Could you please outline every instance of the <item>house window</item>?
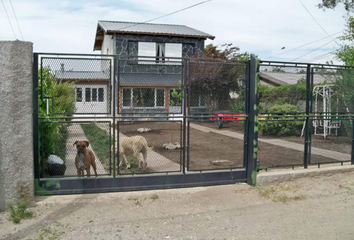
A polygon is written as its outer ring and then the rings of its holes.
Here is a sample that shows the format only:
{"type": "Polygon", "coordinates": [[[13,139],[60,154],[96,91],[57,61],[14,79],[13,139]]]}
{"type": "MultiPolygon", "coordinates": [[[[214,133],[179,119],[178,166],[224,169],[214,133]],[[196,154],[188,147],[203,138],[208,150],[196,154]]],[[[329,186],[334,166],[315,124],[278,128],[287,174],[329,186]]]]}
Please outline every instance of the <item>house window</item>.
{"type": "Polygon", "coordinates": [[[131,89],[129,88],[125,88],[122,90],[123,106],[124,107],[130,107],[132,101],[131,96],[131,89]]]}
{"type": "Polygon", "coordinates": [[[85,88],[85,102],[91,102],[91,88],[85,88]]]}
{"type": "Polygon", "coordinates": [[[165,44],[163,43],[156,43],[156,63],[164,63],[165,61],[165,44]]]}
{"type": "Polygon", "coordinates": [[[102,88],[98,88],[98,101],[100,102],[104,102],[104,89],[102,88]]]}
{"type": "Polygon", "coordinates": [[[200,95],[196,93],[191,93],[190,102],[190,106],[193,107],[205,107],[206,105],[206,103],[203,97],[200,95]]]}
{"type": "Polygon", "coordinates": [[[164,97],[165,93],[165,90],[163,89],[147,88],[123,88],[122,93],[122,100],[123,108],[126,107],[143,108],[164,107],[165,105],[164,97]]]}
{"type": "Polygon", "coordinates": [[[178,43],[166,43],[165,48],[165,56],[170,63],[168,64],[176,64],[180,65],[182,60],[182,44],[178,43]]]}
{"type": "Polygon", "coordinates": [[[156,101],[155,99],[156,105],[158,107],[162,107],[166,104],[164,104],[165,98],[165,93],[164,89],[155,89],[155,97],[156,101]]]}
{"type": "Polygon", "coordinates": [[[82,102],[82,88],[76,88],[76,102],[82,102]]]}
{"type": "Polygon", "coordinates": [[[138,48],[139,64],[165,63],[170,62],[169,64],[181,64],[182,52],[182,44],[180,43],[165,43],[145,42],[139,42],[138,44],[138,48]],[[151,61],[154,60],[155,62],[151,61]]]}
{"type": "Polygon", "coordinates": [[[97,102],[97,88],[92,88],[92,100],[93,102],[97,102]]]}

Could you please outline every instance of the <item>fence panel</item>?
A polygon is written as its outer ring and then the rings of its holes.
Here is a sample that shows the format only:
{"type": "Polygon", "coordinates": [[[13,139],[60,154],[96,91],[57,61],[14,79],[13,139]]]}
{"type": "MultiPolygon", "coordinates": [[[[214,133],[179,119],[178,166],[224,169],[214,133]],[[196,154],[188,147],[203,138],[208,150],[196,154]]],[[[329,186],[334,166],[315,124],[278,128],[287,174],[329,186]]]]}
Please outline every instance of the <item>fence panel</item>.
{"type": "Polygon", "coordinates": [[[104,59],[68,57],[64,58],[60,57],[42,57],[39,74],[39,86],[42,104],[48,105],[46,111],[47,115],[64,115],[111,114],[111,77],[112,79],[111,69],[112,59],[104,59]]]}
{"type": "Polygon", "coordinates": [[[111,175],[111,166],[112,160],[110,147],[112,138],[109,130],[111,126],[110,122],[63,121],[52,119],[43,119],[39,122],[40,138],[40,170],[42,177],[71,177],[78,176],[78,168],[82,167],[86,170],[85,175],[87,174],[87,170],[90,169],[91,177],[95,177],[96,172],[98,176],[107,175],[111,175]],[[91,158],[89,152],[93,152],[94,158],[91,158]],[[83,156],[80,156],[82,152],[83,156]]]}
{"type": "Polygon", "coordinates": [[[130,121],[118,121],[116,126],[118,147],[119,146],[123,146],[120,149],[116,148],[120,153],[117,163],[118,174],[126,175],[129,174],[139,174],[169,172],[180,172],[182,168],[182,152],[183,148],[182,135],[182,121],[164,121],[157,119],[152,119],[149,121],[144,121],[137,119],[130,121]],[[139,157],[141,162],[146,160],[147,166],[139,165],[139,157]],[[127,163],[124,162],[123,154],[126,154],[127,163]],[[135,155],[131,146],[137,150],[135,155]]]}
{"type": "Polygon", "coordinates": [[[226,169],[245,168],[245,145],[247,139],[245,136],[245,125],[248,121],[246,112],[247,104],[247,64],[242,62],[234,62],[206,60],[190,61],[188,67],[188,79],[187,110],[188,108],[187,141],[188,145],[187,152],[187,169],[191,171],[226,169]]]}

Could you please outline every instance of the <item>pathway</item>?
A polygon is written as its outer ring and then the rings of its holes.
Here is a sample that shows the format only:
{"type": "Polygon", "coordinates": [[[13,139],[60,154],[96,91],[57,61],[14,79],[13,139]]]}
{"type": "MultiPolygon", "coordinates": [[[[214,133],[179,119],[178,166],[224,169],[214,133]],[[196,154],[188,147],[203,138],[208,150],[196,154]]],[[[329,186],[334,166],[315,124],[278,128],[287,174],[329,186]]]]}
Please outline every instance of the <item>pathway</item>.
{"type": "MultiPolygon", "coordinates": [[[[180,171],[180,164],[176,163],[160,154],[152,150],[149,150],[147,156],[147,161],[148,169],[152,170],[154,172],[163,172],[180,171]]],[[[121,138],[125,137],[125,135],[119,132],[119,138],[121,138]]],[[[113,137],[113,128],[111,128],[111,133],[113,137]]],[[[118,133],[116,129],[115,133],[117,137],[118,133]]],[[[104,128],[101,129],[108,131],[108,129],[104,128]]]]}
{"type": "MultiPolygon", "coordinates": [[[[341,161],[351,160],[351,155],[335,151],[328,150],[320,148],[315,147],[311,147],[311,154],[312,154],[341,161]]],[[[205,132],[211,132],[215,133],[234,138],[243,140],[244,139],[244,135],[240,133],[234,132],[227,130],[221,130],[203,126],[196,124],[191,123],[190,126],[195,129],[205,132]]],[[[258,138],[258,141],[274,145],[291,149],[304,152],[304,145],[288,141],[277,139],[266,139],[258,138]]]]}
{"type": "MultiPolygon", "coordinates": [[[[66,145],[66,164],[67,168],[65,174],[65,176],[77,176],[77,170],[75,164],[76,151],[76,147],[74,146],[73,145],[75,141],[86,141],[87,139],[82,128],[80,124],[74,124],[68,127],[69,136],[66,145]]],[[[103,174],[106,175],[107,173],[98,157],[92,148],[91,144],[89,147],[93,152],[95,156],[96,160],[96,164],[98,176],[103,174]]],[[[94,174],[92,167],[91,168],[91,175],[95,175],[94,174]]]]}

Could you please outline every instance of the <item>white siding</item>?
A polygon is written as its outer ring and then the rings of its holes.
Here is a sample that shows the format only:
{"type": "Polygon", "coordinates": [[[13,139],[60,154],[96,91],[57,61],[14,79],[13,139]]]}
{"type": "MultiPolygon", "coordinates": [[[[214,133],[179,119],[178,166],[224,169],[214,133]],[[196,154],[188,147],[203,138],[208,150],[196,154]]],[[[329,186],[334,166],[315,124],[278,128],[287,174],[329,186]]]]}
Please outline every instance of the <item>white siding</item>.
{"type": "Polygon", "coordinates": [[[113,35],[104,35],[104,37],[102,45],[101,54],[104,55],[113,55],[114,53],[113,45],[114,47],[113,42],[113,35]]]}

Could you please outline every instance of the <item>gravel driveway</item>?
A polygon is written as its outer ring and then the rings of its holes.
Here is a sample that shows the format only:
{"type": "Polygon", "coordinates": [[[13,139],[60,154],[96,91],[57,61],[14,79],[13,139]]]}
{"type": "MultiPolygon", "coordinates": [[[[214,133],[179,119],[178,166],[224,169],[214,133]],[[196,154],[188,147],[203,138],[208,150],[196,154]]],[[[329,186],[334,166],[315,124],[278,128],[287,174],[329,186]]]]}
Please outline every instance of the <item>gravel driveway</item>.
{"type": "Polygon", "coordinates": [[[116,193],[76,195],[41,197],[37,198],[37,206],[30,208],[35,214],[34,218],[22,221],[19,225],[15,225],[7,220],[7,213],[0,213],[0,239],[151,239],[300,239],[339,239],[343,240],[354,239],[354,172],[346,172],[328,176],[308,177],[286,182],[265,185],[254,188],[244,184],[180,189],[116,193]]]}

